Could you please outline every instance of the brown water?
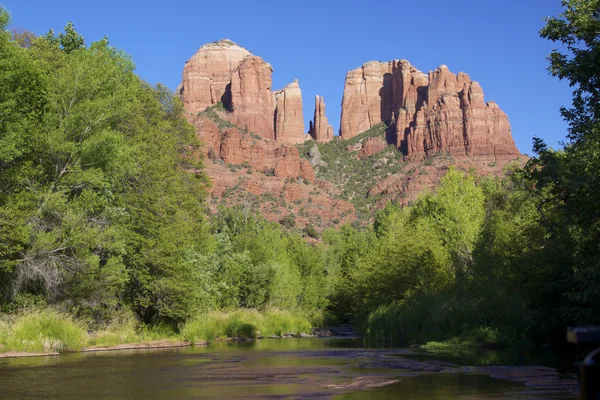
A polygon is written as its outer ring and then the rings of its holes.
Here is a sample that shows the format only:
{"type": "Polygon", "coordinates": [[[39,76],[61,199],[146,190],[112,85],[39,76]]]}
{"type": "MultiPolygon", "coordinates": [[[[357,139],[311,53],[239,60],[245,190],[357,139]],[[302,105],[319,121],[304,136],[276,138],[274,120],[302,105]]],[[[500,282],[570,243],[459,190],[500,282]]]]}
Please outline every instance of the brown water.
{"type": "Polygon", "coordinates": [[[430,354],[418,353],[411,349],[365,348],[361,340],[323,339],[267,339],[253,342],[229,344],[221,343],[205,347],[193,348],[70,354],[52,357],[0,359],[0,399],[170,399],[237,398],[243,399],[284,398],[380,399],[397,398],[422,399],[575,399],[573,380],[560,374],[554,369],[532,365],[535,360],[525,358],[523,362],[530,366],[520,366],[521,361],[507,358],[501,366],[499,357],[482,352],[480,359],[459,361],[456,354],[430,354]]]}

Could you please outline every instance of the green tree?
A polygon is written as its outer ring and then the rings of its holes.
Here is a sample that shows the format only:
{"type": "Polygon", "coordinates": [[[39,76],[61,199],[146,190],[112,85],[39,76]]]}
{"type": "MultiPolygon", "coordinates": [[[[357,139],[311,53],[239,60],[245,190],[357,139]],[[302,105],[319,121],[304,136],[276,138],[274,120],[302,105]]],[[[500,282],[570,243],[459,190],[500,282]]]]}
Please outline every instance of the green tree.
{"type": "Polygon", "coordinates": [[[64,29],[64,33],[60,33],[58,36],[58,42],[63,50],[68,53],[84,48],[85,46],[83,37],[77,33],[72,22],[68,22],[68,23],[64,29]]]}
{"type": "Polygon", "coordinates": [[[537,154],[526,167],[544,231],[544,249],[538,268],[539,272],[535,279],[536,284],[529,295],[541,299],[535,306],[539,320],[546,330],[553,329],[560,338],[566,324],[587,324],[600,322],[600,251],[597,244],[600,240],[600,212],[597,206],[600,198],[600,86],[600,0],[566,0],[561,2],[565,11],[558,16],[546,18],[546,25],[540,32],[541,36],[562,45],[562,49],[554,50],[549,57],[551,74],[568,82],[574,88],[572,107],[562,108],[561,113],[569,125],[568,140],[563,150],[556,151],[551,149],[540,139],[534,139],[534,150],[537,154]]]}
{"type": "Polygon", "coordinates": [[[135,76],[133,64],[127,55],[109,46],[105,38],[87,48],[70,23],[58,37],[52,33],[36,39],[26,48],[11,40],[7,30],[8,14],[2,10],[0,16],[3,25],[0,37],[0,170],[0,283],[5,302],[24,292],[43,296],[51,303],[102,321],[120,307],[132,307],[144,321],[178,323],[199,310],[206,309],[207,295],[203,264],[194,261],[213,247],[204,215],[204,191],[207,181],[196,154],[199,144],[192,127],[185,120],[181,102],[162,87],[153,88],[135,76]]]}
{"type": "Polygon", "coordinates": [[[441,181],[436,193],[423,196],[417,202],[413,210],[413,218],[426,218],[431,222],[444,242],[444,246],[449,250],[457,274],[464,275],[473,260],[472,254],[482,228],[485,216],[483,191],[476,184],[475,178],[451,167],[448,172],[441,181]]]}

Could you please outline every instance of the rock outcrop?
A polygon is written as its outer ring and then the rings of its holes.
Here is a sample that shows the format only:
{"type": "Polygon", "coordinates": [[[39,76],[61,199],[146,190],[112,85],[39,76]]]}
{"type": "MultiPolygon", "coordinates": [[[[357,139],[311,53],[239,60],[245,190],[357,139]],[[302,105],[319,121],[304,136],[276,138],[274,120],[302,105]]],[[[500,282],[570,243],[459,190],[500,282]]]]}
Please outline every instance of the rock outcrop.
{"type": "Polygon", "coordinates": [[[405,60],[396,60],[389,62],[370,62],[347,73],[342,106],[341,137],[349,139],[383,121],[391,126],[395,125],[395,144],[408,158],[414,160],[429,157],[439,153],[447,153],[453,156],[497,158],[510,159],[520,154],[513,141],[508,118],[494,102],[485,103],[482,88],[465,73],[452,74],[444,64],[427,75],[418,70],[405,60]]]}
{"type": "Polygon", "coordinates": [[[272,68],[270,64],[229,40],[221,40],[201,47],[198,51],[185,65],[181,84],[178,90],[186,111],[193,116],[213,105],[221,103],[228,112],[223,117],[241,128],[259,135],[264,138],[291,144],[301,143],[305,139],[302,109],[302,94],[297,80],[278,91],[272,93],[272,68]]]}
{"type": "Polygon", "coordinates": [[[346,143],[316,144],[330,142],[335,136],[326,116],[324,99],[316,95],[314,117],[307,132],[315,141],[309,146],[295,146],[306,139],[302,107],[302,93],[297,80],[277,91],[272,90],[272,66],[228,39],[202,46],[185,65],[179,92],[189,119],[202,140],[206,169],[212,180],[210,207],[215,211],[219,204],[236,204],[260,210],[269,220],[277,221],[290,214],[294,215],[298,227],[313,225],[319,229],[351,222],[359,215],[382,207],[390,200],[406,204],[415,199],[419,192],[436,186],[451,164],[486,175],[499,175],[509,161],[524,162],[513,141],[508,116],[493,102],[485,102],[482,87],[465,73],[453,74],[444,64],[426,75],[406,61],[370,62],[346,74],[340,129],[341,139],[349,139],[375,126],[369,133],[346,143]],[[360,170],[334,174],[330,172],[345,164],[343,158],[354,164],[360,164],[360,170]],[[356,174],[369,176],[356,186],[356,174]],[[224,106],[201,112],[219,103],[224,106]],[[362,208],[356,211],[351,201],[362,208]]]}
{"type": "Polygon", "coordinates": [[[230,120],[241,128],[247,129],[267,139],[275,139],[274,124],[274,103],[271,91],[272,81],[272,67],[258,56],[248,55],[240,64],[232,76],[230,86],[231,102],[225,106],[231,111],[230,120]]]}
{"type": "MultiPolygon", "coordinates": [[[[204,153],[209,156],[204,165],[211,181],[209,208],[214,212],[218,212],[218,206],[222,204],[250,207],[254,210],[260,211],[268,220],[277,221],[289,214],[294,215],[297,229],[311,225],[319,230],[334,225],[339,225],[352,222],[355,218],[355,209],[351,203],[337,198],[333,188],[324,189],[320,186],[332,186],[329,182],[316,180],[314,170],[309,160],[301,158],[297,148],[277,141],[265,140],[234,127],[219,128],[217,124],[207,116],[201,114],[190,119],[196,128],[197,134],[204,144],[204,153]]],[[[323,165],[322,160],[316,165],[323,165]]]]}
{"type": "Polygon", "coordinates": [[[287,178],[299,178],[314,182],[316,176],[309,160],[300,158],[298,151],[295,147],[273,141],[262,140],[245,133],[234,127],[227,128],[221,131],[215,123],[207,117],[199,116],[192,120],[198,136],[204,144],[204,154],[214,161],[222,160],[222,163],[232,165],[244,165],[256,171],[271,174],[276,177],[287,178]]]}
{"type": "Polygon", "coordinates": [[[179,91],[186,110],[194,115],[210,106],[221,102],[225,104],[230,102],[227,88],[231,81],[232,75],[244,59],[250,55],[249,51],[237,45],[229,40],[225,39],[216,42],[203,45],[191,59],[187,61],[184,67],[183,76],[179,91]]]}
{"type": "Polygon", "coordinates": [[[320,143],[324,143],[328,142],[333,139],[333,128],[328,122],[325,112],[325,104],[323,98],[317,95],[315,99],[315,104],[314,119],[310,123],[309,133],[316,142],[320,143]]]}
{"type": "Polygon", "coordinates": [[[388,144],[383,138],[379,137],[375,137],[371,138],[368,138],[362,145],[357,155],[359,159],[370,157],[381,152],[382,151],[387,148],[388,144]]]}
{"type": "Polygon", "coordinates": [[[275,106],[274,122],[275,128],[275,139],[283,143],[296,144],[304,142],[304,122],[302,106],[302,94],[297,80],[294,81],[283,88],[282,90],[274,92],[273,95],[275,106]]]}
{"type": "Polygon", "coordinates": [[[379,123],[390,119],[389,110],[391,110],[391,104],[383,104],[389,97],[390,80],[393,62],[389,63],[383,63],[372,61],[347,73],[346,78],[342,103],[341,125],[340,132],[343,138],[348,139],[355,136],[379,123]]]}

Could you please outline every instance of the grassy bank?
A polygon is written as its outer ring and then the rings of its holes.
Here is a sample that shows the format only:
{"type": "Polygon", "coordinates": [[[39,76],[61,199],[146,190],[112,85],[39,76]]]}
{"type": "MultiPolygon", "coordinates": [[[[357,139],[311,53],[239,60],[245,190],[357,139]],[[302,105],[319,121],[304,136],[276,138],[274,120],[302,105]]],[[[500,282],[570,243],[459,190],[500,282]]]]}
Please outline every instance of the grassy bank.
{"type": "Polygon", "coordinates": [[[0,330],[0,343],[3,347],[0,351],[31,352],[56,352],[77,351],[85,347],[87,343],[87,333],[85,325],[82,321],[77,321],[70,316],[57,311],[48,309],[27,312],[17,315],[6,315],[1,317],[0,330]]]}
{"type": "Polygon", "coordinates": [[[156,341],[187,341],[192,345],[229,337],[250,338],[275,335],[294,334],[311,331],[311,325],[306,319],[294,315],[289,312],[273,309],[260,312],[256,310],[244,309],[227,312],[212,312],[200,315],[190,320],[177,332],[168,327],[162,326],[149,327],[138,323],[133,316],[127,314],[115,319],[104,327],[92,330],[86,321],[76,319],[70,315],[51,309],[25,311],[18,314],[0,314],[0,352],[26,352],[31,353],[70,352],[92,347],[110,347],[125,344],[138,344],[156,341]]]}
{"type": "Polygon", "coordinates": [[[273,309],[262,312],[249,309],[243,309],[230,312],[213,312],[200,315],[185,324],[181,331],[182,337],[187,341],[195,343],[227,337],[252,338],[276,335],[307,333],[312,329],[311,324],[307,319],[293,315],[289,312],[273,309]]]}

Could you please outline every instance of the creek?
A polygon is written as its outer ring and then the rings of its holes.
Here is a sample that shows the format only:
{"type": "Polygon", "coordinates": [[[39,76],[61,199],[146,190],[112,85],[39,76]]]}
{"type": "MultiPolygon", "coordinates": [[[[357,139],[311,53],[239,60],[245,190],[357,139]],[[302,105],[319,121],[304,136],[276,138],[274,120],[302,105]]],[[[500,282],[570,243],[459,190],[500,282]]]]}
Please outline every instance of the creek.
{"type": "Polygon", "coordinates": [[[361,339],[314,338],[266,339],[249,342],[229,343],[218,342],[207,346],[188,348],[63,354],[58,356],[0,359],[0,399],[171,399],[228,398],[250,399],[283,398],[383,399],[399,398],[424,399],[574,399],[576,383],[573,377],[552,367],[558,360],[548,351],[533,351],[529,349],[513,349],[501,352],[424,352],[410,348],[370,348],[361,339]]]}

